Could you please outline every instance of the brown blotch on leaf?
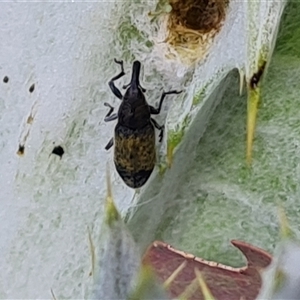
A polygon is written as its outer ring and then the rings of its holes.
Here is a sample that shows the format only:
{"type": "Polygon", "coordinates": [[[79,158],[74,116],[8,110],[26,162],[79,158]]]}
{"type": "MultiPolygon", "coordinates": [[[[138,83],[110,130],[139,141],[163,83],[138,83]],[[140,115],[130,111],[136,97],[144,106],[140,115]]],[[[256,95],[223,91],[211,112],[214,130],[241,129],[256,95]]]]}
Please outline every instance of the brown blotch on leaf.
{"type": "Polygon", "coordinates": [[[226,15],[226,9],[230,0],[170,0],[169,3],[172,8],[172,10],[169,15],[168,26],[169,34],[166,41],[173,46],[180,52],[180,49],[185,48],[189,49],[189,56],[193,56],[192,60],[202,58],[207,52],[209,47],[212,43],[213,37],[219,32],[226,15]],[[191,54],[191,50],[195,51],[194,55],[191,54]]]}
{"type": "Polygon", "coordinates": [[[8,83],[9,79],[8,76],[5,76],[3,79],[4,84],[5,83],[8,83]]]}
{"type": "Polygon", "coordinates": [[[24,155],[25,147],[24,145],[19,145],[19,147],[17,153],[19,156],[23,156],[24,155]]]}
{"type": "Polygon", "coordinates": [[[32,115],[30,115],[27,119],[27,124],[32,124],[34,119],[32,115]]]}
{"type": "Polygon", "coordinates": [[[33,92],[35,88],[35,84],[32,84],[29,89],[29,92],[32,93],[33,92]]]}
{"type": "Polygon", "coordinates": [[[226,1],[222,0],[171,0],[170,5],[172,6],[172,10],[170,18],[170,21],[177,25],[181,25],[189,29],[195,30],[201,33],[206,33],[219,27],[221,22],[225,16],[226,1]]]}
{"type": "Polygon", "coordinates": [[[53,150],[52,149],[52,154],[58,155],[61,159],[64,153],[64,149],[60,146],[55,146],[53,150]]]}
{"type": "Polygon", "coordinates": [[[251,77],[250,84],[250,88],[254,89],[257,88],[259,81],[260,83],[260,79],[261,79],[265,69],[266,63],[266,61],[263,62],[263,63],[256,73],[251,77]]]}
{"type": "MultiPolygon", "coordinates": [[[[179,266],[185,263],[184,267],[179,272],[168,286],[167,290],[172,298],[180,297],[194,281],[196,277],[195,269],[201,272],[205,282],[215,299],[223,299],[238,300],[242,299],[249,300],[255,300],[261,288],[262,282],[260,271],[265,268],[271,263],[272,259],[271,255],[265,251],[261,249],[241,241],[235,240],[231,243],[243,253],[247,260],[247,266],[239,268],[235,268],[210,261],[205,260],[175,249],[169,245],[162,242],[157,241],[151,244],[144,255],[143,260],[143,264],[148,265],[152,267],[160,282],[163,283],[172,276],[179,266]]],[[[186,299],[191,300],[200,300],[204,299],[200,286],[196,286],[186,299]]]]}

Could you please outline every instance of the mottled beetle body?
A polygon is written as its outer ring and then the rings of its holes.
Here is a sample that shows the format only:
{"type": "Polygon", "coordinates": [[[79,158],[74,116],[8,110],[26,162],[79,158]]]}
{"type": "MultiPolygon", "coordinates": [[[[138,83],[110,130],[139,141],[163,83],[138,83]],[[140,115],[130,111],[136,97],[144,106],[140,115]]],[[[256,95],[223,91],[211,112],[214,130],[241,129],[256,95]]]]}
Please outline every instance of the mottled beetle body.
{"type": "Polygon", "coordinates": [[[141,87],[139,82],[140,70],[141,65],[139,61],[134,61],[132,69],[132,75],[131,82],[123,87],[127,89],[123,97],[121,93],[114,85],[114,81],[125,75],[122,61],[114,61],[121,66],[121,73],[110,80],[109,85],[114,95],[122,101],[117,114],[112,114],[114,108],[107,103],[103,103],[111,108],[105,118],[105,122],[118,119],[114,134],[114,139],[111,139],[105,148],[107,150],[114,146],[114,162],[118,173],[126,184],[132,188],[138,188],[144,185],[150,176],[154,168],[156,161],[155,134],[155,127],[160,130],[160,142],[162,139],[164,126],[160,126],[155,120],[151,118],[151,114],[159,114],[164,99],[167,94],[177,94],[182,92],[172,91],[162,94],[159,105],[157,109],[149,105],[146,100],[144,95],[145,89],[141,87]]]}

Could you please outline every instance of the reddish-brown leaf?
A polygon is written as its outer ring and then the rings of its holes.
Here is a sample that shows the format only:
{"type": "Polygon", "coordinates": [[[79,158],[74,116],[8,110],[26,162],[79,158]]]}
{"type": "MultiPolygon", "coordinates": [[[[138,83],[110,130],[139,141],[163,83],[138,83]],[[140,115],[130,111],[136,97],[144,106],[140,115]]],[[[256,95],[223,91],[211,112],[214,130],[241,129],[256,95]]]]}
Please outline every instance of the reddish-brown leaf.
{"type": "MultiPolygon", "coordinates": [[[[270,264],[272,259],[271,255],[262,249],[256,247],[241,241],[233,240],[232,244],[236,247],[243,253],[247,260],[247,266],[240,268],[234,268],[210,261],[205,260],[175,249],[171,246],[160,241],[156,241],[150,245],[145,254],[143,259],[143,263],[152,266],[160,282],[163,283],[170,277],[179,266],[185,262],[183,267],[171,282],[167,288],[171,297],[179,297],[195,279],[195,268],[200,271],[207,285],[215,299],[220,300],[250,300],[255,299],[259,292],[262,282],[260,271],[265,268],[270,264]]],[[[199,300],[204,299],[198,284],[195,289],[189,293],[188,300],[199,300]]]]}

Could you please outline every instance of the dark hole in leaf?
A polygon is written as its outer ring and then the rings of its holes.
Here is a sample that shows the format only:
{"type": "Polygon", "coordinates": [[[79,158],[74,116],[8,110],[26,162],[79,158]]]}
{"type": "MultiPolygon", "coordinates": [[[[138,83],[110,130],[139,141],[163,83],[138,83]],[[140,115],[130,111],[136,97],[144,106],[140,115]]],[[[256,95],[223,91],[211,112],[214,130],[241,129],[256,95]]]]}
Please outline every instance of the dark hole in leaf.
{"type": "Polygon", "coordinates": [[[18,155],[22,156],[24,154],[25,146],[23,145],[19,145],[19,147],[17,153],[18,155]]]}
{"type": "Polygon", "coordinates": [[[64,153],[64,149],[60,146],[55,146],[53,150],[52,149],[52,154],[58,155],[61,159],[64,153]]]}
{"type": "Polygon", "coordinates": [[[259,83],[264,71],[266,65],[266,61],[264,61],[261,66],[260,66],[258,71],[253,75],[250,81],[250,86],[253,90],[254,89],[258,86],[258,82],[259,83]]]}
{"type": "Polygon", "coordinates": [[[9,79],[8,76],[5,76],[3,79],[4,84],[5,83],[8,83],[9,79]]]}
{"type": "Polygon", "coordinates": [[[32,93],[33,92],[35,88],[35,84],[32,84],[29,89],[29,92],[32,93]]]}

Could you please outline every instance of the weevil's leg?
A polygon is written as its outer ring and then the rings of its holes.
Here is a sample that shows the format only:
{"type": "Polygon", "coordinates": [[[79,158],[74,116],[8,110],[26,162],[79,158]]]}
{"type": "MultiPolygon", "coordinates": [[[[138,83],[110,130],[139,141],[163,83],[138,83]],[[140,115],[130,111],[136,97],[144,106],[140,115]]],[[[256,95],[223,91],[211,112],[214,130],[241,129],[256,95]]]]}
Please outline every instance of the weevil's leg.
{"type": "Polygon", "coordinates": [[[114,109],[114,107],[112,107],[109,103],[105,102],[104,105],[105,106],[110,108],[109,112],[107,113],[106,117],[109,117],[112,113],[114,109]]]}
{"type": "Polygon", "coordinates": [[[175,94],[179,94],[183,91],[179,91],[173,90],[174,91],[164,92],[163,93],[160,100],[158,108],[154,108],[153,106],[150,106],[150,113],[153,114],[159,114],[161,110],[162,104],[166,95],[175,94]]]}
{"type": "Polygon", "coordinates": [[[118,117],[116,113],[114,114],[112,114],[112,113],[114,109],[114,107],[112,107],[109,103],[105,102],[104,105],[110,108],[110,109],[106,116],[105,117],[104,121],[107,122],[117,119],[118,117]]]}
{"type": "Polygon", "coordinates": [[[114,142],[113,138],[111,138],[107,145],[106,144],[105,150],[108,150],[113,146],[114,142]]]}
{"type": "Polygon", "coordinates": [[[112,121],[117,119],[118,117],[119,116],[115,113],[115,114],[110,115],[112,116],[106,116],[104,120],[106,122],[112,121]]]}
{"type": "Polygon", "coordinates": [[[159,130],[160,130],[159,138],[159,142],[161,142],[163,138],[164,129],[164,125],[159,125],[152,117],[151,120],[154,126],[159,130]]]}
{"type": "Polygon", "coordinates": [[[109,86],[114,95],[121,100],[122,100],[123,97],[121,93],[117,87],[115,86],[114,81],[118,80],[119,79],[123,76],[125,75],[123,63],[123,61],[119,61],[115,59],[114,58],[115,63],[119,64],[121,67],[121,72],[110,80],[109,82],[109,86]]]}

